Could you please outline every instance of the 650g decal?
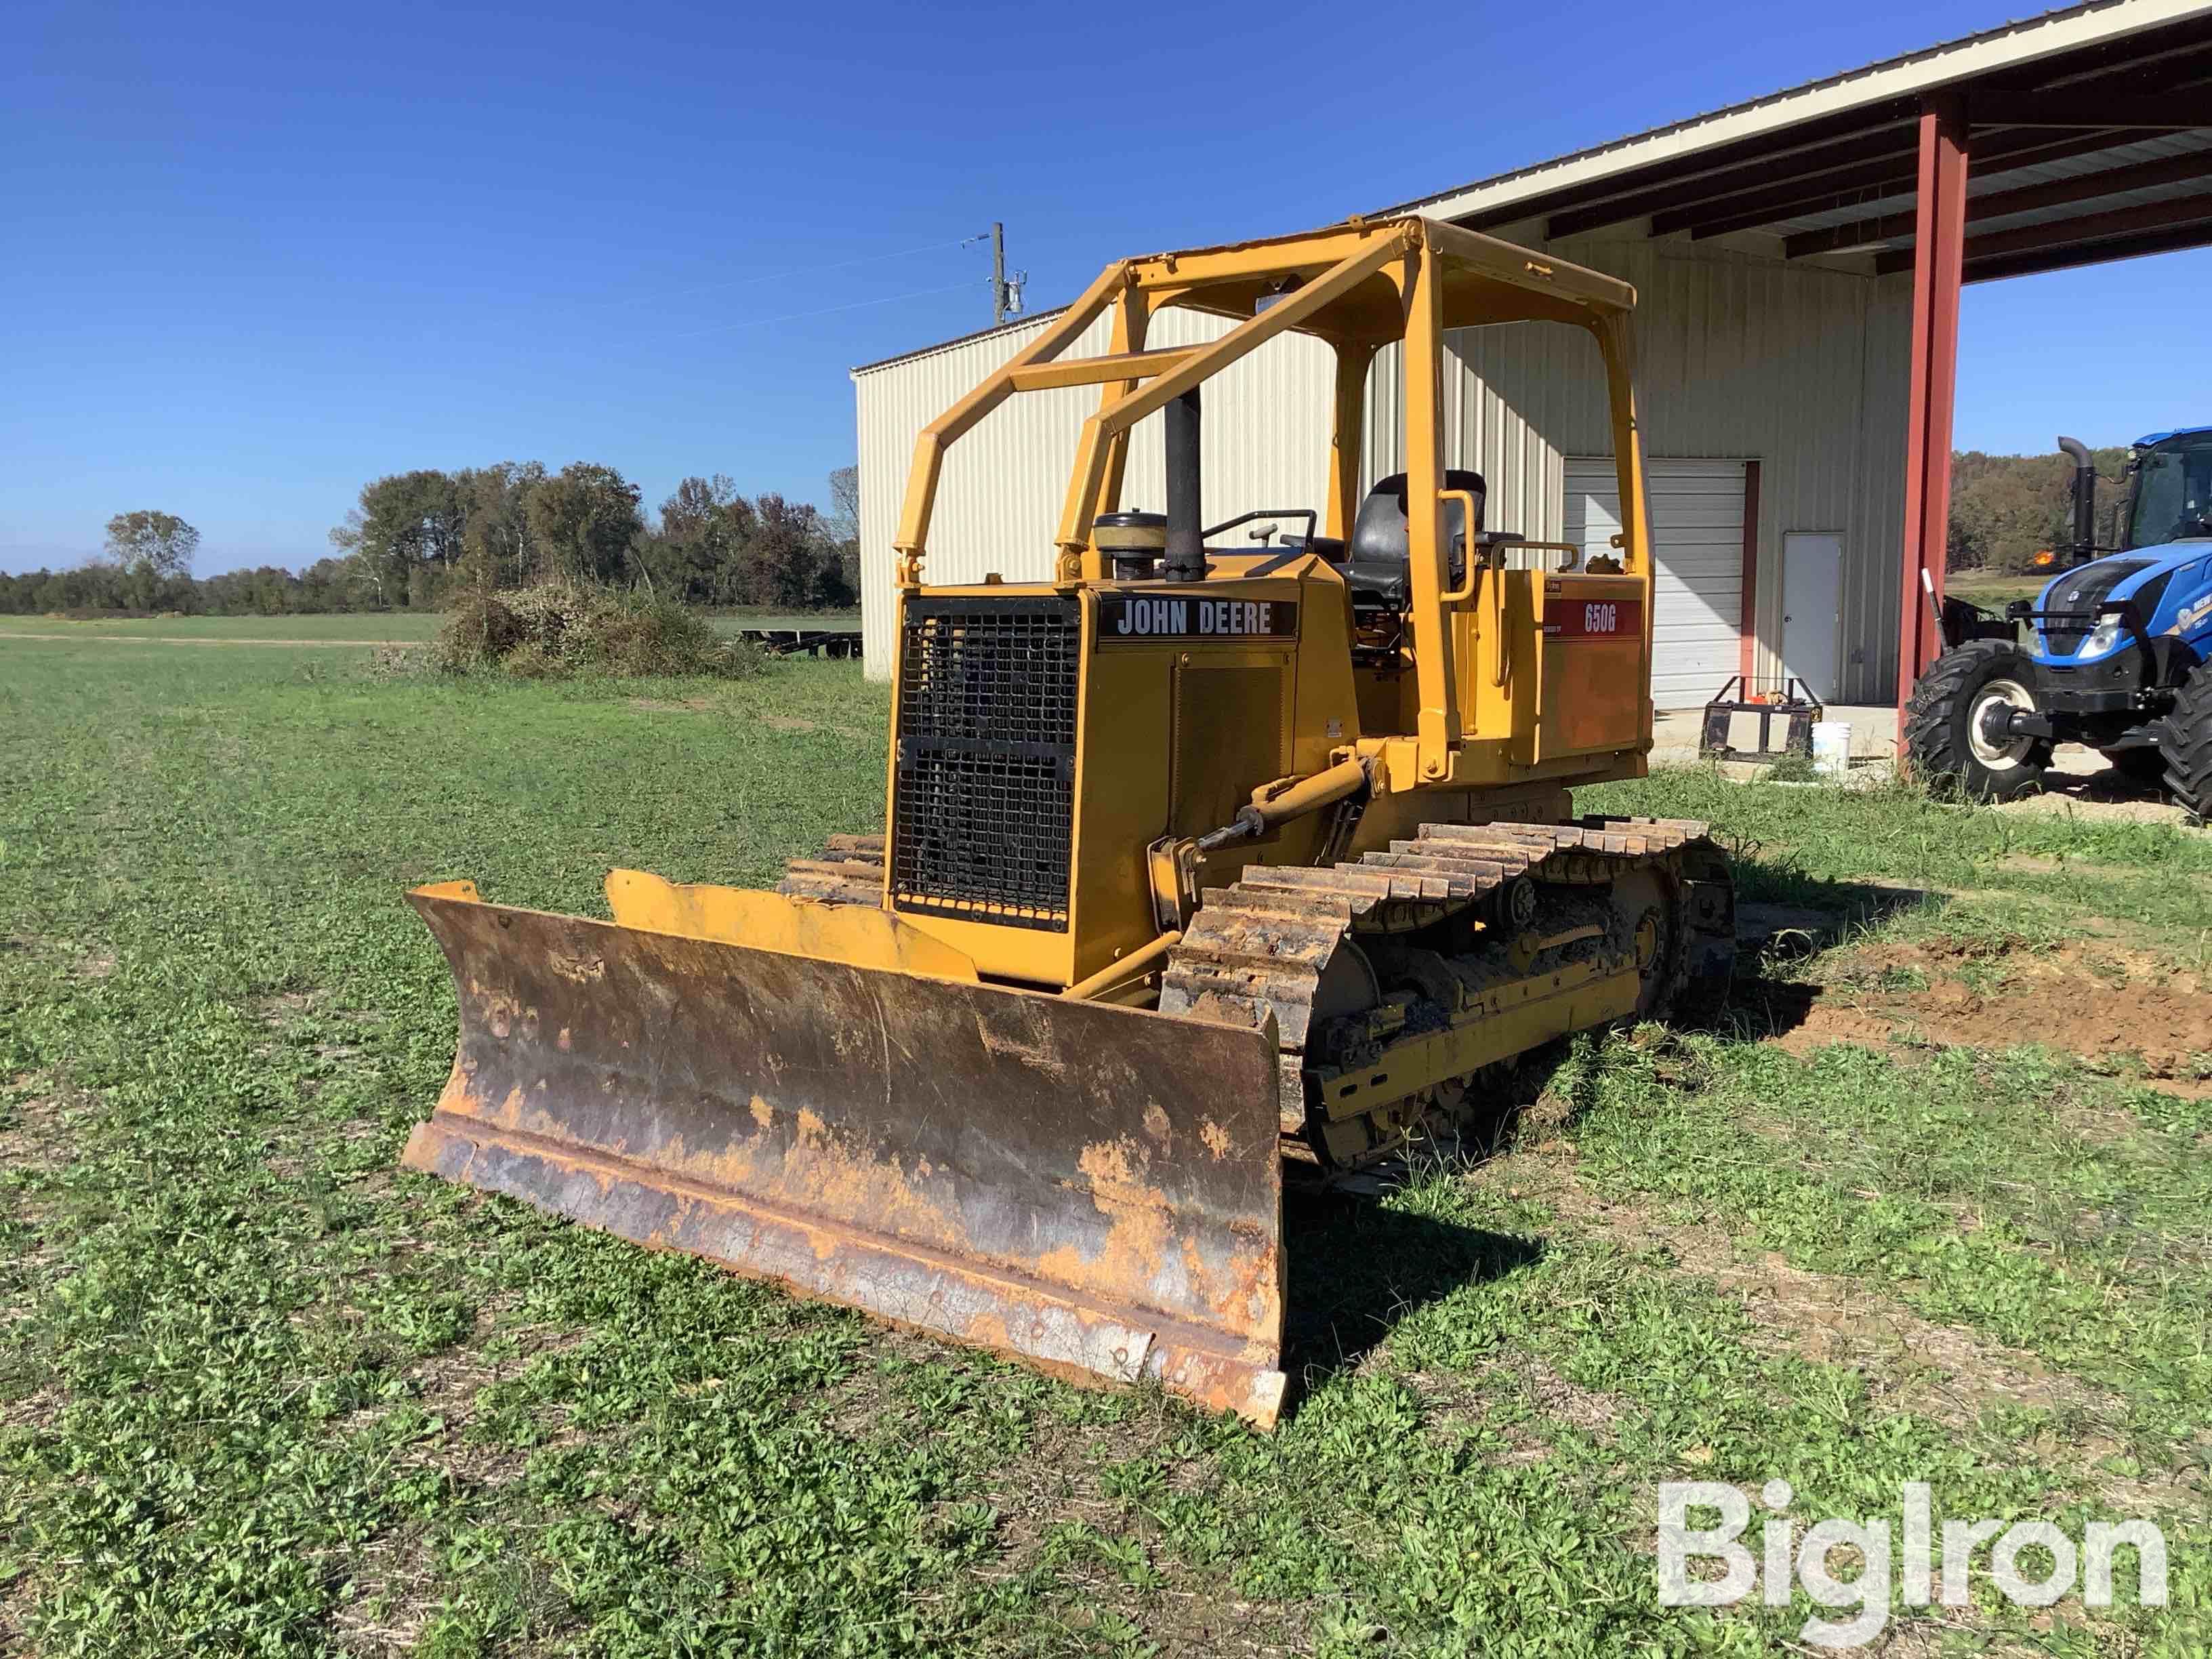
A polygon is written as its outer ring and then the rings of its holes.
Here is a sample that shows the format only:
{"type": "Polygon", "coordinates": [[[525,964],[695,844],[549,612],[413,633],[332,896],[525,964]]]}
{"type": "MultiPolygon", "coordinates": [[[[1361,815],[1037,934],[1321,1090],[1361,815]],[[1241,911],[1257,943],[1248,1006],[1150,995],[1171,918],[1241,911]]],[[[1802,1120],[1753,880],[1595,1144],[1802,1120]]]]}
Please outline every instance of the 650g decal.
{"type": "Polygon", "coordinates": [[[1555,593],[1546,596],[1541,631],[1548,640],[1577,640],[1638,639],[1642,635],[1643,600],[1637,598],[1590,599],[1555,593]]]}

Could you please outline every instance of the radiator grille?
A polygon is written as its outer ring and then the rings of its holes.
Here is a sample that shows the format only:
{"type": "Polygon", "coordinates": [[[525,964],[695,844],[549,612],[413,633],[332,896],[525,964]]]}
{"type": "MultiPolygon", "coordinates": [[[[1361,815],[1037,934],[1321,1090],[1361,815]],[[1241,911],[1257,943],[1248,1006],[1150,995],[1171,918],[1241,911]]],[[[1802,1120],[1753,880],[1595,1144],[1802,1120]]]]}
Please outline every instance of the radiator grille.
{"type": "Polygon", "coordinates": [[[894,908],[1060,932],[1068,925],[1080,623],[1078,603],[1057,599],[910,599],[903,607],[890,878],[894,908]]]}

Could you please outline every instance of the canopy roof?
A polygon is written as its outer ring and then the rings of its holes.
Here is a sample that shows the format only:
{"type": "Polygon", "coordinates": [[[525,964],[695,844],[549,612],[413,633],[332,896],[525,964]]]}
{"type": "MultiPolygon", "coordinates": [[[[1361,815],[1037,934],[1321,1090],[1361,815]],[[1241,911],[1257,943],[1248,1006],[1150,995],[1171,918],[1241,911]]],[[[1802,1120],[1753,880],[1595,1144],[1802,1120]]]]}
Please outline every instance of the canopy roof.
{"type": "Polygon", "coordinates": [[[1930,103],[1954,100],[1971,130],[1965,280],[1985,280],[2212,243],[2212,0],[2090,0],[1400,205],[1484,230],[1511,227],[1519,240],[1551,240],[1597,231],[1700,239],[1752,234],[1786,257],[1901,271],[1912,266],[1917,185],[1917,120],[1930,103]]]}
{"type": "MultiPolygon", "coordinates": [[[[1442,279],[1443,326],[1455,328],[1523,320],[1581,322],[1633,309],[1636,290],[1620,279],[1424,216],[1401,215],[1377,220],[1353,220],[1312,232],[1151,255],[1130,261],[1131,278],[1158,306],[1174,305],[1242,321],[1280,301],[1384,236],[1423,236],[1435,251],[1442,279]]],[[[1381,270],[1293,325],[1298,331],[1327,338],[1380,344],[1402,338],[1405,330],[1404,301],[1388,270],[1381,270]]]]}

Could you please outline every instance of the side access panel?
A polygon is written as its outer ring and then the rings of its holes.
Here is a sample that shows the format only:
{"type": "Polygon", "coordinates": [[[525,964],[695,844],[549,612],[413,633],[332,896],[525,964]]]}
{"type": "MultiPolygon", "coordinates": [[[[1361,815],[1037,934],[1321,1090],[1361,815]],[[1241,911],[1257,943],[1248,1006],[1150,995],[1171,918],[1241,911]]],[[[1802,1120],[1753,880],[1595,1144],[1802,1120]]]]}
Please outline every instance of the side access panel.
{"type": "Polygon", "coordinates": [[[1584,575],[1544,574],[1537,631],[1541,705],[1535,757],[1540,762],[1596,752],[1640,749],[1650,737],[1645,712],[1650,692],[1645,656],[1645,604],[1642,583],[1634,577],[1584,575]]]}

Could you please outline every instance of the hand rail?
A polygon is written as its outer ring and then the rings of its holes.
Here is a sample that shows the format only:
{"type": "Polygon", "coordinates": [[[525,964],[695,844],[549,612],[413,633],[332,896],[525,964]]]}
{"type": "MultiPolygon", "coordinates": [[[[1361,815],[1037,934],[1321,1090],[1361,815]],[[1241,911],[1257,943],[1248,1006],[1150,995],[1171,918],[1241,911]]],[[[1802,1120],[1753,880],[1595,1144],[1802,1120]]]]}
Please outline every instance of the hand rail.
{"type": "Polygon", "coordinates": [[[1440,603],[1447,605],[1464,602],[1475,592],[1478,564],[1475,526],[1480,514],[1471,491],[1447,489],[1437,492],[1439,503],[1457,500],[1462,507],[1462,538],[1467,564],[1464,574],[1465,587],[1447,591],[1440,596],[1440,603]]]}

